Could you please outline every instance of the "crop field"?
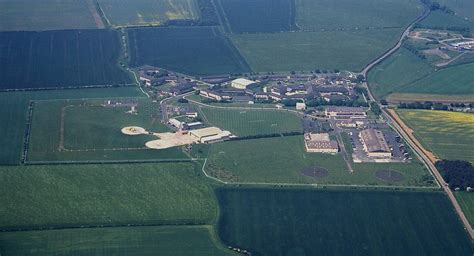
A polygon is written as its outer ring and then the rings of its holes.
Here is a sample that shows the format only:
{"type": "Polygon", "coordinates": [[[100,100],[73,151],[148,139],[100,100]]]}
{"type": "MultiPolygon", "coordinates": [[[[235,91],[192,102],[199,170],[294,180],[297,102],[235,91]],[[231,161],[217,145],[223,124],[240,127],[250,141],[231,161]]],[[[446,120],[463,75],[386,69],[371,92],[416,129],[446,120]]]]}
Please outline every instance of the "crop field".
{"type": "Polygon", "coordinates": [[[429,74],[434,72],[433,68],[427,63],[406,49],[401,47],[398,51],[371,70],[368,75],[368,80],[372,91],[377,98],[382,98],[392,93],[396,92],[405,86],[408,86],[415,81],[429,75],[429,74]],[[399,75],[403,73],[403,76],[399,75]]]}
{"type": "Polygon", "coordinates": [[[471,242],[457,216],[453,210],[447,197],[443,193],[363,191],[338,191],[247,189],[218,189],[217,195],[221,208],[221,217],[219,221],[219,236],[228,245],[246,249],[257,255],[432,255],[472,255],[471,242]]]}
{"type": "Polygon", "coordinates": [[[221,35],[216,28],[204,27],[181,27],[177,28],[128,29],[131,56],[130,65],[136,67],[147,64],[180,72],[193,75],[202,75],[223,74],[247,72],[251,70],[239,53],[228,40],[225,36],[221,35]]]}
{"type": "Polygon", "coordinates": [[[395,43],[399,35],[400,29],[372,29],[374,30],[346,31],[306,32],[259,34],[235,34],[229,36],[249,64],[253,71],[259,72],[276,71],[306,71],[318,69],[336,69],[355,71],[361,71],[365,65],[381,54],[395,43]]]}
{"type": "Polygon", "coordinates": [[[419,110],[396,110],[401,119],[413,130],[416,137],[423,145],[426,149],[432,152],[439,157],[443,159],[454,160],[465,160],[474,163],[474,156],[472,153],[474,149],[474,115],[466,113],[462,113],[443,111],[419,110]]]}
{"type": "Polygon", "coordinates": [[[455,27],[460,28],[471,28],[471,33],[474,28],[474,16],[471,20],[467,20],[457,15],[451,14],[446,13],[442,11],[432,11],[429,16],[422,21],[418,25],[421,27],[429,28],[444,29],[455,27]]]}
{"type": "Polygon", "coordinates": [[[0,27],[0,31],[31,31],[54,30],[77,29],[84,29],[103,28],[103,24],[96,11],[95,6],[92,0],[60,0],[44,0],[40,1],[34,0],[0,0],[0,14],[1,18],[0,27]]]}
{"type": "Polygon", "coordinates": [[[460,17],[460,18],[467,19],[473,21],[474,21],[474,14],[472,11],[474,8],[474,2],[470,0],[440,0],[439,3],[445,5],[456,13],[456,15],[460,17]]]}
{"type": "Polygon", "coordinates": [[[429,175],[419,163],[405,164],[354,164],[355,173],[350,174],[340,153],[336,155],[317,153],[307,153],[304,146],[303,136],[291,136],[289,137],[282,137],[235,141],[225,142],[213,144],[210,149],[208,160],[205,167],[207,173],[222,180],[230,182],[296,183],[301,184],[336,184],[387,185],[432,186],[423,181],[424,176],[429,175]],[[395,170],[403,175],[404,179],[399,182],[391,183],[376,178],[375,172],[381,169],[388,169],[395,170]],[[312,175],[305,175],[305,171],[319,171],[320,174],[312,175]]]}
{"type": "Polygon", "coordinates": [[[28,162],[49,161],[85,161],[90,160],[99,161],[132,160],[152,159],[156,160],[167,159],[188,159],[180,148],[172,148],[164,150],[153,150],[145,147],[146,142],[157,139],[157,137],[149,135],[137,136],[128,136],[121,133],[122,128],[128,126],[140,126],[152,132],[163,132],[169,129],[161,123],[158,103],[153,103],[147,99],[138,100],[137,114],[127,113],[131,107],[119,107],[101,106],[107,101],[41,101],[35,102],[31,130],[28,158],[28,162]]]}
{"type": "Polygon", "coordinates": [[[26,255],[34,252],[34,255],[112,255],[181,255],[185,256],[190,255],[234,255],[227,248],[215,241],[214,232],[210,226],[155,226],[151,227],[131,227],[109,228],[94,228],[17,232],[0,233],[0,251],[6,255],[26,255]]]}
{"type": "Polygon", "coordinates": [[[20,92],[0,92],[0,128],[5,136],[0,136],[0,144],[9,150],[0,150],[0,164],[19,164],[23,144],[23,139],[26,126],[28,111],[28,105],[30,100],[60,99],[89,98],[116,97],[136,97],[140,95],[136,87],[122,87],[118,88],[79,89],[67,90],[38,91],[20,92]]]}
{"type": "Polygon", "coordinates": [[[189,19],[198,19],[198,11],[196,5],[195,0],[98,0],[99,4],[104,13],[106,18],[112,25],[117,26],[142,25],[159,25],[168,20],[189,19]]]}
{"type": "Polygon", "coordinates": [[[190,163],[157,163],[152,164],[88,165],[49,166],[42,165],[15,167],[0,167],[0,200],[2,204],[0,211],[0,230],[10,230],[53,227],[58,228],[92,226],[157,225],[170,224],[212,224],[216,218],[217,206],[210,187],[197,166],[190,163]]]}
{"type": "Polygon", "coordinates": [[[468,192],[460,191],[462,192],[457,192],[456,191],[455,196],[463,211],[469,221],[472,227],[473,225],[474,227],[474,194],[468,192]]]}
{"type": "Polygon", "coordinates": [[[422,94],[426,93],[431,94],[463,95],[470,95],[474,96],[474,62],[469,64],[459,65],[442,69],[435,73],[429,76],[415,82],[409,86],[403,87],[399,92],[406,93],[417,93],[422,94]]]}
{"type": "Polygon", "coordinates": [[[203,107],[201,110],[207,122],[212,125],[225,129],[238,136],[243,136],[269,134],[292,132],[302,132],[302,119],[293,113],[274,110],[239,110],[221,109],[207,108],[203,107]]]}
{"type": "Polygon", "coordinates": [[[423,8],[419,1],[413,0],[403,0],[399,1],[387,0],[371,0],[365,1],[343,0],[336,1],[326,0],[296,0],[296,9],[297,25],[301,28],[307,30],[328,30],[353,29],[382,28],[405,27],[421,13],[423,8]]]}
{"type": "Polygon", "coordinates": [[[289,31],[296,30],[295,21],[295,11],[294,0],[262,0],[258,1],[250,0],[217,0],[216,3],[218,12],[225,27],[228,32],[239,33],[273,32],[289,31]]]}
{"type": "Polygon", "coordinates": [[[48,88],[57,87],[80,87],[96,85],[116,85],[133,84],[130,75],[120,68],[118,62],[120,51],[119,38],[116,31],[108,30],[68,30],[66,31],[24,32],[6,32],[0,33],[0,70],[0,89],[48,88]]]}

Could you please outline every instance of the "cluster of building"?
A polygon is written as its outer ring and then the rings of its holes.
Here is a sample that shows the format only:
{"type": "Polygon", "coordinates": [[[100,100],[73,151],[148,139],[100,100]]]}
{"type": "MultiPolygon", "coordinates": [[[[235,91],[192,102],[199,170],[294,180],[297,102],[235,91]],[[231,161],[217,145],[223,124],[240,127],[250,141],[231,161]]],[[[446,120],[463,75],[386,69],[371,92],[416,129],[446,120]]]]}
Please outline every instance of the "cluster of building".
{"type": "Polygon", "coordinates": [[[329,134],[327,133],[305,133],[304,136],[305,145],[306,149],[307,152],[326,153],[336,154],[339,150],[339,147],[337,141],[333,140],[331,140],[329,134]]]}
{"type": "Polygon", "coordinates": [[[206,89],[201,90],[200,95],[207,98],[220,101],[224,100],[229,101],[243,102],[248,101],[271,101],[280,102],[287,99],[299,101],[303,103],[308,100],[312,99],[319,98],[327,102],[351,100],[357,98],[356,94],[352,87],[357,84],[347,77],[318,77],[313,75],[300,77],[296,81],[287,76],[273,76],[254,81],[249,79],[241,78],[229,81],[221,79],[211,81],[227,81],[222,83],[213,85],[206,89]]]}
{"type": "Polygon", "coordinates": [[[169,124],[175,128],[180,131],[185,131],[189,130],[198,129],[204,126],[204,124],[203,123],[198,121],[194,122],[188,122],[180,121],[174,118],[172,118],[168,120],[168,124],[169,124]]]}
{"type": "Polygon", "coordinates": [[[327,117],[334,118],[339,119],[337,118],[344,119],[349,119],[347,118],[356,119],[362,119],[367,118],[367,109],[362,107],[344,107],[334,106],[330,106],[325,109],[325,114],[327,117]]]}
{"type": "Polygon", "coordinates": [[[460,42],[450,43],[450,47],[451,45],[455,50],[464,51],[474,51],[474,40],[469,40],[471,41],[464,41],[460,42]]]}
{"type": "Polygon", "coordinates": [[[140,81],[146,86],[159,86],[169,84],[169,87],[164,87],[160,90],[161,94],[166,95],[172,95],[174,96],[183,94],[189,92],[193,91],[196,86],[195,82],[188,78],[180,78],[177,74],[164,70],[151,67],[141,68],[138,72],[140,81]]]}

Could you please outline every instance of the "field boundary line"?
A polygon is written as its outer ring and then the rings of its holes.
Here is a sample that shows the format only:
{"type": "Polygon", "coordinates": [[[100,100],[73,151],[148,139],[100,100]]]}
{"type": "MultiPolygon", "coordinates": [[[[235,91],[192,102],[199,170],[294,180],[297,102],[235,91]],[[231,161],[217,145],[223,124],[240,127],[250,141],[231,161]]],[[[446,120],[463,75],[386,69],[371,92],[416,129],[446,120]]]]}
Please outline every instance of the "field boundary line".
{"type": "Polygon", "coordinates": [[[26,122],[25,132],[23,140],[23,147],[21,159],[21,163],[24,164],[27,162],[28,153],[29,147],[30,138],[34,109],[34,101],[30,101],[28,107],[27,124],[26,122]]]}
{"type": "Polygon", "coordinates": [[[129,164],[152,163],[170,163],[189,162],[193,162],[198,161],[203,159],[200,158],[172,158],[168,159],[150,159],[128,160],[73,160],[67,161],[69,160],[47,161],[29,161],[25,162],[25,165],[67,165],[98,164],[129,164]]]}
{"type": "Polygon", "coordinates": [[[16,88],[0,89],[0,92],[17,92],[36,91],[40,91],[61,90],[83,89],[106,88],[116,88],[129,87],[133,87],[137,85],[132,83],[128,83],[126,84],[119,84],[99,85],[95,85],[75,86],[67,86],[47,87],[27,88],[16,88]]]}

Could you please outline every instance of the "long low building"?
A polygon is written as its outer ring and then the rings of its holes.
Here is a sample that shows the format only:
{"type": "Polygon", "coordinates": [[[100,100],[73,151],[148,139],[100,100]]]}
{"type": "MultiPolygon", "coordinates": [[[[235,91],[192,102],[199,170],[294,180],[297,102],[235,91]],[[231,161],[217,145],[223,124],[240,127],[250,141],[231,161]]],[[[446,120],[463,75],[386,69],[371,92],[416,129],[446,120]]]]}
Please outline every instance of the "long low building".
{"type": "Polygon", "coordinates": [[[331,106],[326,108],[325,112],[326,116],[330,117],[355,118],[366,118],[367,116],[366,109],[362,107],[339,107],[331,106]]]}
{"type": "Polygon", "coordinates": [[[208,127],[206,128],[198,129],[189,131],[189,135],[194,137],[201,143],[211,143],[221,141],[228,139],[229,139],[232,134],[228,131],[222,130],[220,128],[214,127],[208,127]]]}
{"type": "Polygon", "coordinates": [[[361,140],[363,144],[364,149],[369,157],[384,158],[390,158],[392,155],[389,147],[386,141],[382,132],[378,130],[372,129],[366,129],[361,131],[359,135],[361,140]]]}
{"type": "Polygon", "coordinates": [[[327,133],[306,133],[304,136],[306,150],[307,152],[324,153],[330,153],[334,154],[338,152],[339,150],[338,143],[335,141],[330,140],[329,134],[327,133]]]}

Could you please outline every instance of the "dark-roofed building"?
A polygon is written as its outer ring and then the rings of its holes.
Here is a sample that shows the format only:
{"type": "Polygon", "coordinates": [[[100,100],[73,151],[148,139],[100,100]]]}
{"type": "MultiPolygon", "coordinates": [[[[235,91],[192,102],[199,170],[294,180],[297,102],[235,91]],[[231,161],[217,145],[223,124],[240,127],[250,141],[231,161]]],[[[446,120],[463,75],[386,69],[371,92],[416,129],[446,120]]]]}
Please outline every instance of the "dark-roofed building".
{"type": "Polygon", "coordinates": [[[386,158],[391,158],[391,152],[382,132],[378,130],[372,129],[366,129],[361,131],[359,135],[364,147],[364,149],[367,153],[369,157],[386,158]]]}
{"type": "Polygon", "coordinates": [[[330,106],[326,108],[325,112],[326,116],[338,118],[338,117],[347,118],[366,118],[367,116],[366,109],[362,107],[342,107],[330,106]]]}
{"type": "Polygon", "coordinates": [[[194,85],[194,83],[186,81],[179,83],[176,85],[170,88],[169,92],[173,95],[180,95],[189,92],[193,91],[194,85]]]}

